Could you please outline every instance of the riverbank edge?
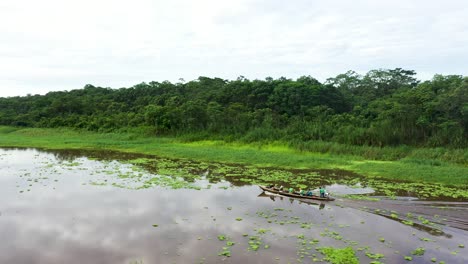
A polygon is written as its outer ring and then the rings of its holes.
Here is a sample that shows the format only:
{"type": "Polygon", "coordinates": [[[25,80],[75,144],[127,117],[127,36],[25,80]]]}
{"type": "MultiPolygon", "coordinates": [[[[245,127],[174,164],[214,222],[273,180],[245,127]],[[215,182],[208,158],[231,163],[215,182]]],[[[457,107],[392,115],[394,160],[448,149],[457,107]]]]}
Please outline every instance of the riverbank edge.
{"type": "Polygon", "coordinates": [[[132,133],[101,133],[85,131],[80,131],[64,128],[30,128],[0,127],[0,147],[24,147],[50,149],[72,149],[107,150],[154,155],[162,157],[187,159],[199,161],[242,164],[258,167],[273,167],[289,169],[340,169],[360,174],[369,177],[380,177],[388,179],[416,182],[424,182],[463,187],[468,187],[468,166],[447,162],[436,161],[429,159],[416,159],[406,158],[392,161],[370,160],[363,157],[352,155],[342,155],[300,151],[279,143],[262,144],[258,143],[247,144],[236,142],[226,142],[218,140],[208,140],[185,142],[177,138],[149,136],[132,133]]]}

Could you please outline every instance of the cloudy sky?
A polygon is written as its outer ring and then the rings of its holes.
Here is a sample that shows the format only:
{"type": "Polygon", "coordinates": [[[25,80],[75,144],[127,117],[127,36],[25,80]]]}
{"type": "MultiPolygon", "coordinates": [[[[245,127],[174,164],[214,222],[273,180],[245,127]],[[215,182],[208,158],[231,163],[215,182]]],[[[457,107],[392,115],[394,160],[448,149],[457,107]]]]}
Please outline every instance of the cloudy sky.
{"type": "Polygon", "coordinates": [[[188,81],[203,76],[234,79],[241,75],[251,79],[263,79],[269,76],[294,78],[309,74],[321,81],[352,69],[362,74],[372,69],[400,67],[417,71],[419,79],[430,79],[435,73],[468,75],[468,1],[398,0],[385,1],[365,0],[331,0],[327,1],[309,0],[237,0],[233,1],[205,0],[190,1],[186,0],[134,0],[130,1],[116,0],[0,0],[0,96],[11,96],[31,94],[44,94],[49,91],[78,89],[89,83],[98,86],[117,88],[130,86],[143,82],[168,80],[175,83],[180,77],[188,81]]]}

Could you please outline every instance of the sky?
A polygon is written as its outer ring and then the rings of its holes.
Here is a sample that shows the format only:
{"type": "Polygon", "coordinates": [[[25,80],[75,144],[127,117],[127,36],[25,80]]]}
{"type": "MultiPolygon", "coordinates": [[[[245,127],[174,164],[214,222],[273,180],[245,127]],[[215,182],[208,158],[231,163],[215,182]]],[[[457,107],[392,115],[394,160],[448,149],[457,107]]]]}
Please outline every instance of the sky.
{"type": "Polygon", "coordinates": [[[170,80],[174,82],[195,80],[200,76],[224,78],[231,80],[241,76],[251,79],[277,78],[282,76],[292,78],[309,75],[323,81],[351,69],[363,75],[370,70],[401,68],[416,71],[420,80],[431,79],[434,74],[449,74],[468,75],[468,1],[462,0],[437,1],[433,0],[352,0],[289,0],[241,0],[231,1],[209,0],[174,0],[168,1],[146,0],[40,0],[0,0],[0,97],[42,94],[52,91],[80,89],[87,84],[114,88],[129,87],[142,82],[170,80]]]}

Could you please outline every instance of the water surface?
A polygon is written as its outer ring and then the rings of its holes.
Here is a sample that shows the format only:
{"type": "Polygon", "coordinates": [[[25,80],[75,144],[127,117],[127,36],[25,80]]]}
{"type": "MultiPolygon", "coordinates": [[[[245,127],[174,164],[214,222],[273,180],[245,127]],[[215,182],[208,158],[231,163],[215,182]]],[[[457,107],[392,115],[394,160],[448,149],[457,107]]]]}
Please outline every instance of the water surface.
{"type": "MultiPolygon", "coordinates": [[[[324,247],[353,247],[362,263],[369,263],[376,258],[383,263],[405,263],[404,256],[412,256],[412,263],[429,263],[432,258],[449,263],[468,263],[467,243],[466,221],[467,217],[467,202],[434,202],[392,199],[378,202],[356,201],[339,198],[334,202],[318,203],[307,203],[292,199],[264,194],[257,186],[251,185],[240,175],[221,178],[213,176],[210,167],[187,169],[188,163],[181,160],[180,170],[199,174],[200,178],[187,177],[193,187],[174,189],[161,184],[142,187],[145,182],[156,177],[162,171],[161,166],[136,166],[124,161],[137,158],[129,154],[80,152],[69,151],[49,152],[32,149],[0,149],[0,236],[4,241],[0,246],[0,263],[254,263],[310,263],[324,258],[317,248],[324,247]],[[415,256],[410,253],[417,248],[425,248],[424,256],[415,256]],[[403,220],[413,219],[413,225],[402,224],[403,220]]],[[[327,188],[335,193],[372,193],[368,186],[355,187],[329,184],[327,188]]]]}

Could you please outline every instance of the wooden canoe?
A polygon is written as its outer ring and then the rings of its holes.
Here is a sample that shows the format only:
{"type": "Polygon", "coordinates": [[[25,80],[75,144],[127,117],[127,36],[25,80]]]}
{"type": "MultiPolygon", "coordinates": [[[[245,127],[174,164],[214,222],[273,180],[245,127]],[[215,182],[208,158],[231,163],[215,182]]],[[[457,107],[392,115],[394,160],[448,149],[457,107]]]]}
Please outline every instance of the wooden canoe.
{"type": "Polygon", "coordinates": [[[297,198],[302,199],[326,201],[331,201],[335,200],[335,199],[331,197],[327,197],[323,198],[322,197],[313,195],[313,196],[300,195],[299,193],[291,193],[283,191],[280,191],[276,189],[272,188],[268,188],[264,186],[259,186],[262,190],[268,192],[277,194],[289,197],[297,198]]]}

